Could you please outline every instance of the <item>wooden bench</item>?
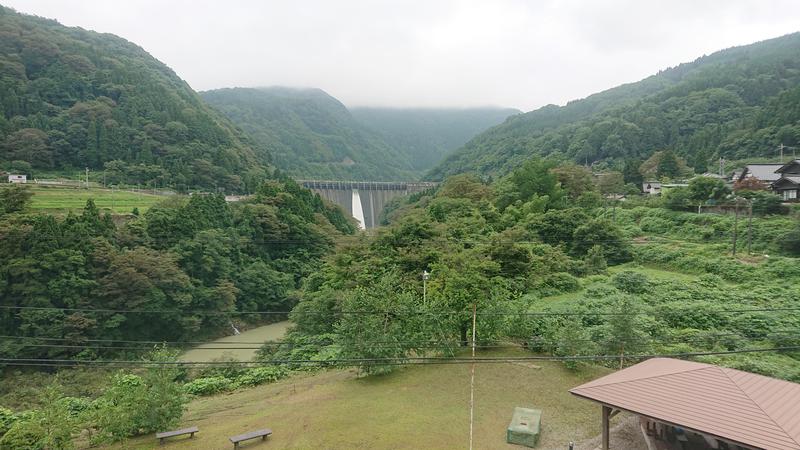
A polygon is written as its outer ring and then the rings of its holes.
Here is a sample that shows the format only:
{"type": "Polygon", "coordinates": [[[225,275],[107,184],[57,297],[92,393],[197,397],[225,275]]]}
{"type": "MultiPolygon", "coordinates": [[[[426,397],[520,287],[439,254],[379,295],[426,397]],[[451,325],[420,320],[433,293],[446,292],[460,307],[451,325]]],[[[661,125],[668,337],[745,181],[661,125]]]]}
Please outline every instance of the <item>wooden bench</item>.
{"type": "Polygon", "coordinates": [[[157,433],[155,437],[159,439],[161,445],[163,445],[166,438],[177,436],[181,435],[190,434],[190,438],[193,438],[195,433],[199,432],[199,430],[196,426],[187,428],[171,431],[157,433]]]}
{"type": "Polygon", "coordinates": [[[240,442],[261,437],[263,442],[266,438],[266,437],[272,434],[272,431],[269,429],[263,429],[243,434],[231,437],[229,439],[234,445],[234,450],[239,449],[240,442]]]}

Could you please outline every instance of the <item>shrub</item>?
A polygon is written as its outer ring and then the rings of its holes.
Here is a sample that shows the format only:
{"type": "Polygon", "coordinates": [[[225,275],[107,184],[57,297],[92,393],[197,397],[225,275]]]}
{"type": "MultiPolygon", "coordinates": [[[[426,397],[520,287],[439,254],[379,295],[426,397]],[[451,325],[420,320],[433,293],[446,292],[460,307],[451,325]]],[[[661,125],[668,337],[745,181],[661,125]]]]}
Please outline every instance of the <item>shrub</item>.
{"type": "Polygon", "coordinates": [[[590,275],[602,274],[606,272],[607,267],[607,263],[603,253],[602,247],[595,245],[589,251],[584,259],[584,268],[585,274],[590,275]]]}
{"type": "Polygon", "coordinates": [[[236,379],[237,383],[244,386],[254,386],[266,383],[274,382],[287,376],[289,371],[279,366],[268,366],[266,367],[259,367],[248,370],[242,375],[236,379]]]}
{"type": "Polygon", "coordinates": [[[19,417],[11,410],[7,408],[0,407],[0,437],[4,435],[13,425],[13,424],[19,420],[19,417]]]}
{"type": "Polygon", "coordinates": [[[790,255],[796,256],[800,256],[800,226],[798,229],[791,231],[783,236],[780,242],[780,246],[783,251],[790,255]]]}
{"type": "Polygon", "coordinates": [[[222,376],[215,376],[213,377],[206,377],[198,378],[188,383],[183,386],[184,390],[189,394],[202,396],[207,395],[211,395],[231,390],[235,388],[235,384],[233,380],[222,376]]]}
{"type": "MultiPolygon", "coordinates": [[[[131,374],[121,373],[114,376],[110,387],[93,405],[92,417],[99,432],[95,440],[102,441],[117,441],[131,436],[159,431],[175,426],[183,413],[187,399],[183,389],[175,380],[181,373],[177,367],[166,364],[161,364],[150,368],[140,376],[131,374]]],[[[159,363],[175,361],[176,353],[163,349],[158,349],[149,355],[148,360],[159,363]]]]}
{"type": "Polygon", "coordinates": [[[232,354],[226,352],[219,357],[213,359],[212,362],[217,363],[200,371],[200,378],[223,377],[232,380],[245,373],[246,368],[239,364],[239,360],[235,358],[232,354]]]}
{"type": "Polygon", "coordinates": [[[588,287],[585,292],[585,297],[589,299],[600,299],[608,297],[619,293],[619,291],[613,287],[605,284],[599,284],[592,286],[588,287]]]}
{"type": "Polygon", "coordinates": [[[541,296],[548,296],[557,295],[563,293],[574,292],[580,290],[580,283],[578,279],[567,273],[561,272],[547,275],[537,283],[535,288],[541,296]]]}
{"type": "MultiPolygon", "coordinates": [[[[581,324],[579,319],[573,317],[567,319],[563,325],[559,327],[555,334],[555,355],[564,357],[585,355],[594,353],[596,349],[586,330],[581,324]]],[[[576,370],[579,366],[579,360],[575,359],[573,360],[565,359],[564,364],[569,370],[576,370]]]]}
{"type": "Polygon", "coordinates": [[[72,418],[77,418],[92,408],[92,402],[89,400],[84,398],[68,397],[63,397],[58,400],[58,402],[69,414],[72,418]]]}
{"type": "Polygon", "coordinates": [[[74,448],[71,436],[78,431],[78,423],[72,416],[67,406],[67,402],[59,401],[59,390],[52,386],[45,389],[42,400],[43,408],[18,417],[0,440],[0,447],[4,450],[40,450],[61,449],[66,450],[74,448]]]}
{"type": "Polygon", "coordinates": [[[624,271],[617,274],[612,277],[612,284],[620,291],[633,294],[640,294],[646,292],[649,281],[646,275],[638,272],[630,271],[624,271]]]}
{"type": "Polygon", "coordinates": [[[677,211],[686,211],[691,209],[691,195],[688,188],[678,187],[667,190],[663,194],[663,201],[666,208],[677,211]]]}
{"type": "Polygon", "coordinates": [[[782,201],[781,197],[773,193],[756,191],[744,191],[737,194],[752,201],[752,211],[754,215],[762,215],[785,214],[789,211],[782,205],[782,201]]]}
{"type": "Polygon", "coordinates": [[[604,256],[608,263],[615,264],[629,261],[631,258],[631,245],[625,240],[620,229],[609,221],[601,219],[593,219],[575,229],[571,245],[571,249],[574,256],[585,256],[593,246],[598,245],[602,248],[604,256]]]}
{"type": "Polygon", "coordinates": [[[664,234],[669,233],[674,225],[671,221],[662,218],[656,217],[643,217],[639,223],[639,227],[640,227],[642,231],[650,233],[664,234]]]}

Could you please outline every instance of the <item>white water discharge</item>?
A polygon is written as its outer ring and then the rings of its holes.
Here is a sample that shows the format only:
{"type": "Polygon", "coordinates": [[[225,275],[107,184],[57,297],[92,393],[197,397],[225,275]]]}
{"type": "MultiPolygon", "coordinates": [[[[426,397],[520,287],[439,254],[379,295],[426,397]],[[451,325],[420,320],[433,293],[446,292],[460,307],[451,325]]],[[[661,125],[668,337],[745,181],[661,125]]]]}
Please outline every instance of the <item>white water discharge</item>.
{"type": "Polygon", "coordinates": [[[353,189],[352,194],[352,214],[355,219],[359,222],[359,228],[363,230],[365,227],[365,220],[361,201],[358,189],[353,189]]]}

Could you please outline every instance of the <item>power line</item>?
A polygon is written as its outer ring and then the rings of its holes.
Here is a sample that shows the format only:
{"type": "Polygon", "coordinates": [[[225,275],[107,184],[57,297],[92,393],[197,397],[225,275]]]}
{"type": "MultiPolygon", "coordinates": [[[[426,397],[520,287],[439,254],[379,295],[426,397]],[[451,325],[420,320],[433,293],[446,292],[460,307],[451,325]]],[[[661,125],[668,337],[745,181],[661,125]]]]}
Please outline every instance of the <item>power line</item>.
{"type": "MultiPolygon", "coordinates": [[[[205,341],[179,341],[157,340],[129,340],[107,339],[91,339],[56,337],[9,335],[0,335],[0,339],[22,339],[63,342],[123,343],[139,344],[168,345],[221,345],[225,344],[238,345],[272,345],[276,346],[283,345],[300,345],[305,346],[339,344],[443,344],[461,343],[461,340],[433,340],[429,339],[415,340],[361,340],[354,342],[332,340],[328,343],[296,343],[292,341],[282,340],[252,341],[228,341],[216,343],[205,341]]],[[[689,338],[709,338],[731,336],[756,339],[756,337],[750,337],[734,332],[721,332],[705,330],[698,330],[693,334],[684,337],[689,338]]],[[[779,335],[800,332],[800,328],[782,328],[768,331],[767,335],[779,335]]],[[[526,338],[512,337],[503,341],[521,344],[530,340],[545,340],[540,336],[533,336],[526,338]]],[[[681,336],[654,336],[650,339],[675,339],[681,336]]],[[[584,339],[593,341],[596,339],[584,339]]]]}
{"type": "MultiPolygon", "coordinates": [[[[729,336],[738,337],[740,341],[753,342],[759,342],[772,338],[800,338],[796,331],[791,333],[771,333],[761,338],[749,338],[732,332],[726,335],[705,335],[689,337],[684,339],[661,337],[645,337],[637,339],[625,339],[601,340],[607,344],[619,343],[624,344],[659,344],[663,345],[674,344],[695,344],[699,342],[712,341],[722,336],[729,336]]],[[[147,346],[116,346],[85,344],[34,344],[21,342],[10,344],[23,348],[78,349],[103,350],[136,351],[144,352],[152,351],[155,345],[147,346]]],[[[235,346],[194,347],[187,350],[196,351],[244,350],[259,350],[265,347],[311,348],[320,348],[331,345],[349,345],[354,343],[337,342],[314,344],[307,344],[287,342],[266,342],[260,345],[243,347],[235,346]]],[[[368,345],[372,349],[390,349],[401,350],[414,349],[451,350],[462,347],[463,341],[445,341],[442,345],[423,342],[398,342],[391,344],[371,344],[367,342],[359,342],[358,345],[368,345]]],[[[480,349],[517,349],[525,347],[523,343],[505,344],[479,344],[475,343],[474,347],[480,349]]],[[[553,339],[544,339],[533,337],[530,342],[537,345],[551,346],[560,344],[563,340],[553,339]]],[[[569,341],[592,342],[597,342],[597,339],[587,338],[577,338],[569,341]]]]}
{"type": "MultiPolygon", "coordinates": [[[[407,310],[392,311],[384,310],[328,310],[322,311],[300,310],[298,311],[190,311],[193,315],[216,316],[243,315],[323,315],[384,315],[395,316],[418,315],[468,315],[469,311],[441,311],[407,310]]],[[[672,308],[660,306],[653,308],[653,312],[643,312],[637,313],[614,311],[567,311],[527,312],[519,311],[511,312],[507,311],[499,312],[493,311],[477,312],[477,316],[649,316],[662,311],[676,312],[681,311],[697,311],[697,308],[672,308]]],[[[0,305],[0,309],[26,311],[51,311],[76,312],[126,314],[186,314],[188,311],[176,310],[124,310],[100,308],[45,307],[0,305]]],[[[800,311],[800,307],[781,307],[779,308],[709,309],[703,311],[711,313],[739,313],[800,311]]]]}
{"type": "MultiPolygon", "coordinates": [[[[73,366],[88,365],[96,366],[111,365],[124,365],[138,367],[177,366],[225,366],[256,367],[274,365],[299,364],[307,364],[328,366],[335,365],[356,365],[378,363],[396,365],[405,365],[410,363],[427,364],[509,363],[531,361],[584,361],[617,359],[620,355],[581,355],[559,356],[538,356],[508,357],[469,357],[465,358],[429,357],[362,358],[345,358],[326,360],[302,359],[290,359],[259,361],[219,361],[199,362],[177,361],[144,361],[122,360],[87,360],[16,358],[0,358],[0,364],[15,365],[73,366]]],[[[645,359],[661,357],[678,358],[754,353],[775,352],[800,350],[800,346],[786,346],[782,347],[761,348],[719,351],[626,355],[626,359],[645,359]]]]}
{"type": "MultiPolygon", "coordinates": [[[[89,344],[85,345],[55,344],[34,344],[18,343],[19,347],[48,348],[66,348],[89,349],[137,350],[142,351],[152,351],[153,347],[108,346],[97,346],[89,344]]],[[[450,345],[415,345],[413,344],[405,346],[401,344],[393,345],[370,345],[370,348],[383,349],[403,349],[407,348],[428,349],[448,349],[452,348],[452,344],[458,344],[454,342],[450,345]]],[[[256,346],[254,347],[197,347],[189,349],[192,351],[201,350],[259,350],[263,346],[256,346]]],[[[476,345],[477,348],[486,349],[520,348],[520,345],[507,345],[476,345]]],[[[329,345],[336,345],[342,343],[332,343],[330,344],[279,344],[288,346],[292,348],[297,347],[321,347],[329,345]]],[[[264,344],[266,347],[269,343],[264,344]]]]}
{"type": "MultiPolygon", "coordinates": [[[[0,339],[21,339],[56,342],[65,342],[118,343],[187,346],[192,345],[222,345],[226,344],[235,345],[256,345],[261,346],[265,345],[274,346],[288,345],[301,346],[323,346],[335,344],[399,344],[426,344],[460,344],[461,340],[361,340],[354,342],[332,340],[328,343],[296,343],[292,341],[281,340],[263,341],[230,341],[215,343],[207,341],[178,341],[156,340],[128,340],[106,339],[88,339],[57,337],[24,336],[12,335],[0,335],[0,339]]],[[[722,332],[699,330],[699,332],[684,337],[688,339],[704,339],[731,336],[736,336],[751,339],[760,339],[756,337],[750,337],[734,332],[722,332]]],[[[800,328],[790,329],[784,328],[769,331],[764,338],[772,336],[792,334],[800,332],[800,328]]],[[[533,341],[546,341],[542,336],[532,336],[528,338],[517,338],[516,342],[512,337],[510,341],[521,345],[526,342],[533,341]]],[[[650,340],[674,340],[680,337],[654,336],[650,340]]],[[[597,341],[591,338],[584,338],[578,340],[597,341]]]]}

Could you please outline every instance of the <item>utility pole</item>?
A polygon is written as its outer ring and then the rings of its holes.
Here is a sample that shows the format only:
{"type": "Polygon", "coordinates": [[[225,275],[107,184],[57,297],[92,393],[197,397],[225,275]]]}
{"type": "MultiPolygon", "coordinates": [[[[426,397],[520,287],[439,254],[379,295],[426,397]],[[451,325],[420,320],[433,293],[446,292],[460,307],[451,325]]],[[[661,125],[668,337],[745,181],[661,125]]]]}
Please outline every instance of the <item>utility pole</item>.
{"type": "Polygon", "coordinates": [[[733,233],[732,252],[732,256],[736,256],[737,237],[738,227],[738,198],[734,200],[735,202],[735,217],[733,233]]]}
{"type": "Polygon", "coordinates": [[[725,162],[724,158],[720,158],[719,161],[719,174],[721,178],[724,178],[724,162],[725,162]]]}
{"type": "Polygon", "coordinates": [[[779,146],[780,154],[780,162],[782,165],[783,161],[784,153],[784,149],[785,147],[783,143],[782,142],[779,146]]]}
{"type": "Polygon", "coordinates": [[[747,246],[747,250],[749,256],[751,254],[752,232],[752,208],[753,200],[749,198],[748,211],[748,223],[747,246]]]}
{"type": "Polygon", "coordinates": [[[85,169],[85,186],[88,191],[89,188],[89,170],[87,166],[85,169]]]}
{"type": "Polygon", "coordinates": [[[472,357],[471,372],[470,395],[470,422],[469,445],[469,449],[473,450],[473,440],[474,398],[475,359],[476,347],[476,319],[477,303],[476,299],[473,303],[472,328],[472,357]]]}

